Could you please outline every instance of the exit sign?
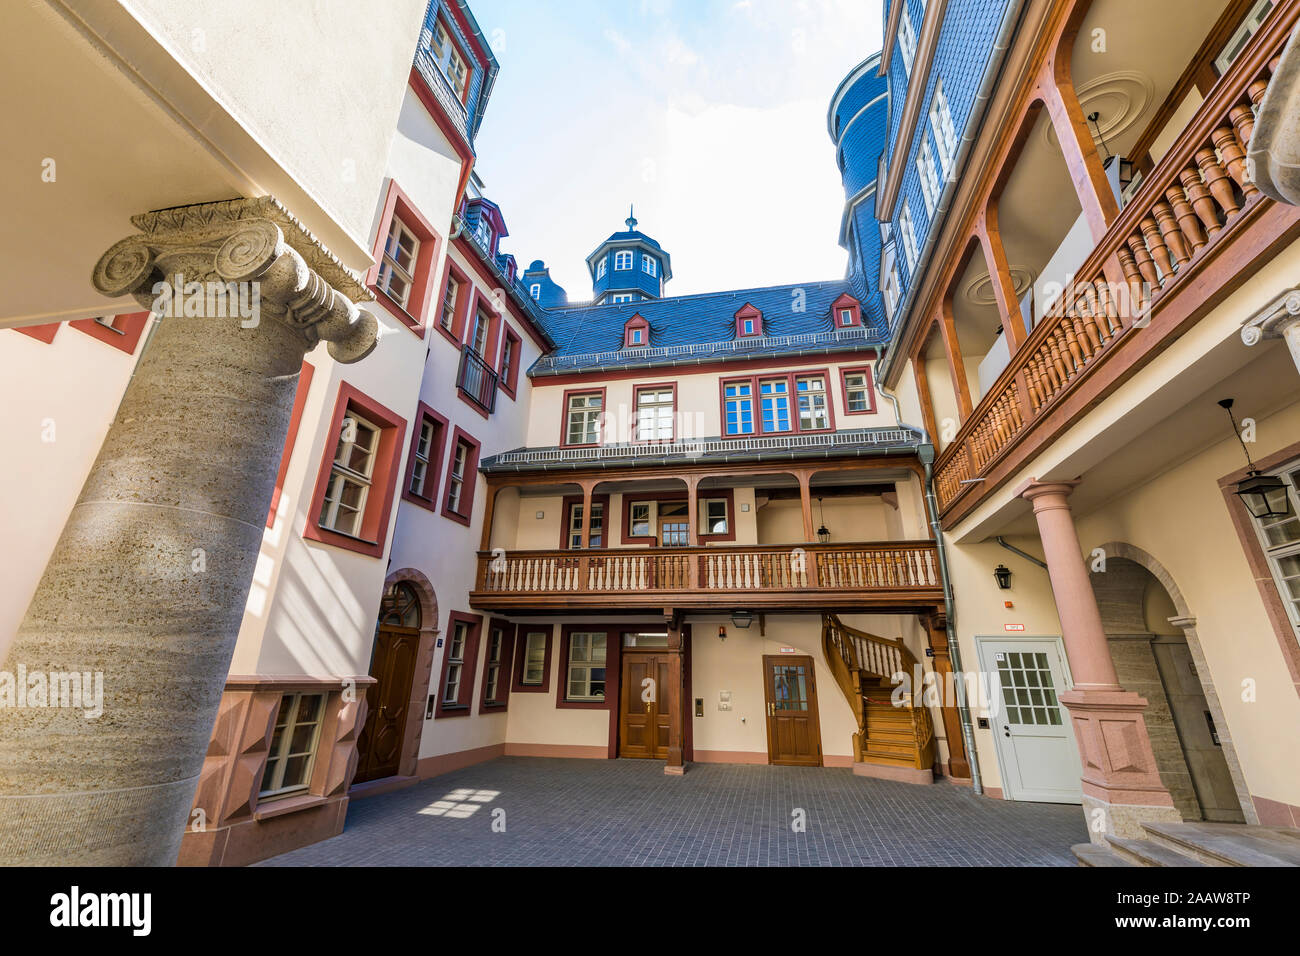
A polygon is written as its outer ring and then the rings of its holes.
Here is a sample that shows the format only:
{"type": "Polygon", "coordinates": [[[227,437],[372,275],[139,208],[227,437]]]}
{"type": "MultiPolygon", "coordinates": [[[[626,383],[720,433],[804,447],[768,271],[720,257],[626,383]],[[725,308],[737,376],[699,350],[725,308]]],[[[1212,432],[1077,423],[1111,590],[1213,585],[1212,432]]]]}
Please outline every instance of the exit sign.
{"type": "Polygon", "coordinates": [[[1007,624],[1004,626],[1006,631],[1011,632],[1023,632],[1025,629],[1025,625],[1021,624],[1007,624]]]}
{"type": "Polygon", "coordinates": [[[796,648],[792,647],[784,646],[779,649],[780,654],[793,654],[797,653],[796,648]]]}

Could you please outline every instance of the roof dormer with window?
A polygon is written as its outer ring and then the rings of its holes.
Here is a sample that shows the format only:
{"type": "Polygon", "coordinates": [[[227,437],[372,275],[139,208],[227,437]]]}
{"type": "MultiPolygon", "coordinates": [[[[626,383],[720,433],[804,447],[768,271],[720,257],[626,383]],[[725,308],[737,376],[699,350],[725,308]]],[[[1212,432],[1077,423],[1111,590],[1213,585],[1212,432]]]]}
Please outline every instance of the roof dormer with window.
{"type": "Polygon", "coordinates": [[[835,330],[863,328],[861,306],[858,300],[846,292],[834,301],[831,309],[832,319],[835,330]]]}
{"type": "Polygon", "coordinates": [[[746,303],[742,308],[735,313],[735,328],[737,338],[748,338],[763,336],[763,325],[762,312],[750,303],[746,303]]]}
{"type": "Polygon", "coordinates": [[[650,346],[650,326],[649,321],[638,313],[632,316],[625,325],[623,348],[644,348],[650,346]]]}

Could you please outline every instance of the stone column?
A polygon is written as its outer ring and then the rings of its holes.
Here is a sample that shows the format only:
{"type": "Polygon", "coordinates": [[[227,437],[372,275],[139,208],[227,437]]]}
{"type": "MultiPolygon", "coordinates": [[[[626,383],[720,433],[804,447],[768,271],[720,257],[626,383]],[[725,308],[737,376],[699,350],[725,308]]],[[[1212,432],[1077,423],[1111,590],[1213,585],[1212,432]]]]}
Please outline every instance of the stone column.
{"type": "Polygon", "coordinates": [[[1031,501],[1039,529],[1074,687],[1058,697],[1070,714],[1083,768],[1082,787],[1084,808],[1093,842],[1103,842],[1106,835],[1143,838],[1142,821],[1180,822],[1171,795],[1161,781],[1143,715],[1147,700],[1120,687],[1067,499],[1078,482],[1042,482],[1032,479],[1016,491],[1017,495],[1031,501]]]}
{"type": "Polygon", "coordinates": [[[1295,288],[1281,296],[1264,309],[1243,323],[1241,335],[1246,346],[1252,346],[1264,339],[1283,339],[1287,345],[1294,363],[1300,373],[1300,288],[1295,288]]]}
{"type": "Polygon", "coordinates": [[[89,720],[83,707],[0,707],[0,865],[173,865],[216,717],[248,594],[304,354],[323,338],[336,361],[357,362],[376,346],[377,321],[350,300],[370,297],[364,286],[271,197],[167,209],[132,217],[141,233],[113,245],[95,267],[91,281],[105,296],[131,295],[161,316],[10,649],[4,670],[32,674],[76,671],[102,675],[102,716],[89,720]]]}

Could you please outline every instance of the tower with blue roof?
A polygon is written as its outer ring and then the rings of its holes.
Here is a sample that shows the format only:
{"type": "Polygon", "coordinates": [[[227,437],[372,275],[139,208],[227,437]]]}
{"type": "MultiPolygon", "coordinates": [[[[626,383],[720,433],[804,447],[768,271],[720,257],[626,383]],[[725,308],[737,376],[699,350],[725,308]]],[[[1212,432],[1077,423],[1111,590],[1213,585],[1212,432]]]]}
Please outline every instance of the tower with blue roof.
{"type": "Polygon", "coordinates": [[[654,239],[637,230],[637,221],[631,208],[626,222],[626,230],[614,233],[598,246],[586,259],[593,284],[593,304],[633,303],[662,298],[665,283],[671,278],[671,258],[654,239]]]}

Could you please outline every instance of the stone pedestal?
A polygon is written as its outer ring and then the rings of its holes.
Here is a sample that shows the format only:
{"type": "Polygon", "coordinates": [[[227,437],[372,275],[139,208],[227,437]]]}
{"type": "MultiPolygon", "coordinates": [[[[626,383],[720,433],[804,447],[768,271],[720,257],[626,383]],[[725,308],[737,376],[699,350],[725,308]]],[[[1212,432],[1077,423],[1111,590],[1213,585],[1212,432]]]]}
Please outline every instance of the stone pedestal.
{"type": "Polygon", "coordinates": [[[78,706],[0,707],[0,865],[170,865],[175,863],[221,698],[259,549],[303,356],[323,337],[339,361],[356,361],[375,347],[377,322],[350,302],[369,293],[270,197],[182,207],[133,217],[141,234],[115,244],[97,264],[92,281],[107,296],[130,294],[161,316],[12,645],[3,669],[30,675],[74,671],[102,675],[102,714],[93,720],[78,706]]]}

